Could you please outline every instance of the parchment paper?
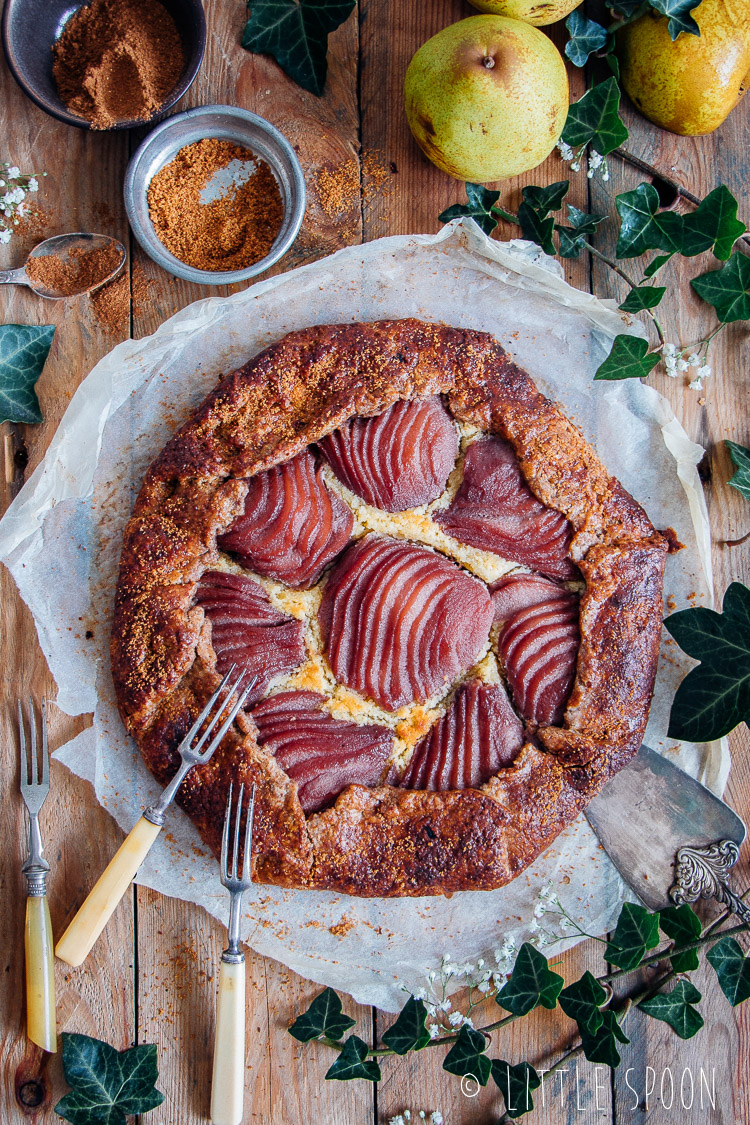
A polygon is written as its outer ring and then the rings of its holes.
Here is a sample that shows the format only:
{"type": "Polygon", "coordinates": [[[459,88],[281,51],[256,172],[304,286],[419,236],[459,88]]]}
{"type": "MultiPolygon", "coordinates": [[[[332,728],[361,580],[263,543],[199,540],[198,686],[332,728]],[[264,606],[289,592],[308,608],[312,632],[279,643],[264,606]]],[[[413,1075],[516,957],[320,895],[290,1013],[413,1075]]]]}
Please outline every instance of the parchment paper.
{"type": "MultiPolygon", "coordinates": [[[[551,398],[557,399],[629,491],[644,505],[656,527],[672,526],[686,548],[668,560],[666,587],[670,609],[711,602],[710,542],[705,505],[696,469],[703,450],[688,439],[663,397],[641,382],[593,383],[593,374],[617,332],[639,330],[612,305],[567,286],[559,265],[526,242],[491,242],[472,224],[458,220],[434,236],[393,237],[351,248],[227,298],[210,297],[179,312],[147,339],[122,343],[97,365],[75,394],[44,459],[0,523],[0,551],[34,616],[42,648],[59,689],[58,705],[71,715],[94,711],[93,726],[57,752],[55,758],[94,784],[98,799],[127,830],[157,791],[116,712],[108,662],[110,618],[123,527],[145,470],[174,430],[220,377],[289,331],[317,323],[413,316],[492,332],[551,398]]],[[[250,945],[315,981],[349,992],[359,1001],[395,1011],[448,951],[457,962],[488,960],[507,936],[519,943],[529,937],[539,888],[551,881],[568,910],[595,934],[609,928],[627,891],[582,816],[530,869],[502,891],[456,894],[451,899],[362,900],[318,892],[293,892],[258,886],[248,895],[244,931],[250,945]]],[[[218,880],[218,867],[184,814],[177,807],[139,874],[139,882],[200,905],[225,920],[228,900],[218,880]]],[[[671,698],[690,663],[667,637],[646,739],[720,794],[730,765],[726,746],[675,744],[665,738],[671,698]]]]}

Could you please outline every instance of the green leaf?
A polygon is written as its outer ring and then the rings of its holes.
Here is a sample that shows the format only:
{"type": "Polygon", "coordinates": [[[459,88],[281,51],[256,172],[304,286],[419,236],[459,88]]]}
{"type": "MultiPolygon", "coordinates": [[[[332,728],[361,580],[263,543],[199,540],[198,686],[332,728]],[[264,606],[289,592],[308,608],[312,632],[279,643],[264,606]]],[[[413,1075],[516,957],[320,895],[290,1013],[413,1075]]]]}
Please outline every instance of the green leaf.
{"type": "Polygon", "coordinates": [[[555,255],[555,249],[552,237],[555,225],[553,217],[544,218],[527,203],[523,202],[519,207],[518,216],[523,237],[538,244],[547,255],[555,255]]]}
{"type": "Polygon", "coordinates": [[[620,89],[614,76],[587,91],[580,100],[570,106],[561,140],[574,148],[591,143],[593,149],[605,157],[628,138],[628,131],[619,116],[620,89]]]}
{"type": "Polygon", "coordinates": [[[524,1015],[540,1004],[545,1008],[552,1009],[556,1006],[558,997],[564,983],[563,978],[549,969],[547,959],[531,943],[525,942],[520,949],[511,976],[496,997],[498,1005],[517,1016],[524,1015]]]}
{"type": "Polygon", "coordinates": [[[658,306],[666,292],[666,287],[650,286],[649,285],[634,287],[618,307],[624,312],[635,313],[658,306]]]}
{"type": "Polygon", "coordinates": [[[644,271],[644,278],[652,278],[664,265],[670,261],[673,256],[673,251],[672,253],[661,255],[657,255],[647,267],[644,271]]]}
{"type": "Polygon", "coordinates": [[[571,37],[565,46],[565,54],[576,67],[583,67],[588,59],[589,55],[606,47],[609,40],[609,32],[601,25],[588,19],[577,10],[572,12],[566,21],[565,25],[571,37]]]}
{"type": "Polygon", "coordinates": [[[547,187],[529,186],[522,188],[522,200],[537,212],[540,218],[544,218],[550,213],[560,209],[563,201],[569,190],[570,185],[569,180],[555,182],[547,187]]]}
{"type": "Polygon", "coordinates": [[[611,352],[599,367],[594,377],[597,380],[614,380],[647,377],[651,371],[659,362],[659,354],[649,352],[648,340],[621,333],[615,337],[611,352]]]}
{"type": "Polygon", "coordinates": [[[670,253],[681,250],[683,217],[672,211],[659,212],[659,197],[654,185],[644,182],[631,191],[616,196],[615,203],[621,222],[616,249],[616,258],[630,258],[639,256],[649,249],[660,249],[670,253]]]}
{"type": "Polygon", "coordinates": [[[725,443],[729,451],[732,460],[737,470],[728,483],[742,494],[746,499],[750,500],[750,449],[726,439],[725,443]]]}
{"type": "Polygon", "coordinates": [[[719,260],[727,260],[736,241],[747,229],[744,223],[737,219],[738,202],[726,186],[720,185],[704,198],[694,212],[683,217],[683,235],[681,253],[685,256],[695,256],[710,249],[719,260]]]}
{"type": "Polygon", "coordinates": [[[298,1017],[288,1029],[290,1035],[301,1042],[308,1042],[321,1036],[336,1041],[341,1039],[346,1032],[355,1025],[355,1020],[343,1014],[341,999],[335,991],[329,987],[314,999],[307,1011],[298,1017]]]}
{"type": "Polygon", "coordinates": [[[700,297],[715,308],[719,320],[724,323],[750,319],[750,258],[735,250],[726,264],[717,270],[709,271],[691,280],[691,284],[700,297]]]}
{"type": "Polygon", "coordinates": [[[675,948],[669,955],[672,967],[676,972],[688,972],[697,968],[700,962],[697,949],[680,952],[680,947],[691,943],[701,936],[702,929],[701,922],[694,910],[687,904],[665,908],[659,911],[659,927],[674,942],[675,948]]]}
{"type": "Polygon", "coordinates": [[[642,960],[647,950],[654,948],[658,944],[659,915],[651,913],[640,905],[625,902],[622,908],[613,934],[605,949],[605,959],[620,968],[628,970],[636,967],[642,960]]]}
{"type": "Polygon", "coordinates": [[[626,18],[632,16],[642,7],[646,7],[644,0],[611,0],[608,6],[616,13],[626,18]]]}
{"type": "Polygon", "coordinates": [[[583,249],[585,241],[596,231],[596,227],[607,217],[603,215],[589,214],[580,210],[569,203],[567,209],[570,226],[563,226],[556,223],[555,229],[559,234],[560,256],[567,258],[577,258],[583,249]]]}
{"type": "Polygon", "coordinates": [[[679,686],[672,707],[668,732],[668,737],[697,742],[710,741],[722,737],[742,722],[750,720],[750,589],[736,581],[730,585],[725,594],[722,613],[703,607],[690,608],[670,615],[664,622],[666,628],[685,652],[701,662],[700,666],[691,670],[679,686]]]}
{"type": "Polygon", "coordinates": [[[443,1064],[443,1069],[450,1073],[460,1076],[470,1075],[482,1086],[486,1086],[490,1076],[491,1064],[485,1053],[488,1044],[487,1040],[483,1034],[464,1024],[461,1028],[455,1043],[445,1058],[443,1064]]]}
{"type": "Polygon", "coordinates": [[[649,1015],[670,1025],[681,1039],[691,1039],[704,1025],[703,1017],[693,1005],[702,999],[701,992],[689,981],[681,978],[670,993],[660,993],[640,1003],[639,1008],[649,1015]]]}
{"type": "Polygon", "coordinates": [[[580,1031],[594,1036],[603,1023],[602,1006],[607,999],[607,992],[588,969],[581,978],[563,990],[558,998],[560,1006],[567,1016],[577,1022],[580,1031]]]}
{"type": "Polygon", "coordinates": [[[327,57],[328,35],[347,19],[355,7],[356,0],[248,0],[250,15],[242,36],[242,46],[251,52],[272,55],[285,72],[300,86],[318,96],[322,95],[327,75],[327,57]]]}
{"type": "Polygon", "coordinates": [[[345,1042],[335,1061],[326,1073],[325,1079],[345,1081],[356,1079],[365,1079],[376,1082],[381,1079],[381,1072],[378,1063],[373,1059],[367,1060],[368,1045],[359,1037],[352,1034],[345,1042]]]}
{"type": "Polygon", "coordinates": [[[584,1054],[589,1061],[605,1064],[615,1068],[621,1061],[617,1043],[628,1044],[629,1040],[622,1030],[613,1011],[605,1010],[602,1014],[602,1024],[593,1035],[581,1030],[581,1037],[584,1054]]]}
{"type": "Polygon", "coordinates": [[[500,219],[492,212],[492,208],[500,198],[500,192],[487,189],[481,185],[467,182],[465,186],[468,203],[452,205],[439,215],[439,221],[445,223],[455,218],[466,216],[473,219],[486,235],[491,235],[497,226],[500,219]]]}
{"type": "Polygon", "coordinates": [[[750,997],[750,962],[737,941],[731,937],[724,937],[711,948],[706,955],[707,959],[716,972],[720,986],[732,1006],[736,1006],[750,997]]]}
{"type": "Polygon", "coordinates": [[[533,1110],[534,1104],[532,1094],[541,1084],[541,1080],[535,1068],[526,1062],[513,1065],[503,1060],[492,1060],[491,1067],[492,1076],[503,1096],[507,1113],[511,1118],[517,1118],[533,1110]]]}
{"type": "Polygon", "coordinates": [[[126,1116],[145,1114],[164,1102],[164,1095],[154,1087],[158,1077],[156,1045],[140,1045],[121,1051],[100,1040],[81,1034],[62,1032],[62,1060],[66,1080],[72,1088],[54,1107],[56,1114],[75,1125],[125,1125],[126,1116]]]}
{"type": "Polygon", "coordinates": [[[41,422],[43,418],[34,388],[40,376],[49,352],[55,332],[55,326],[34,326],[14,324],[0,325],[0,424],[5,421],[32,424],[41,422]]]}
{"type": "Polygon", "coordinates": [[[697,23],[690,14],[699,4],[702,0],[650,0],[651,6],[664,15],[669,16],[668,30],[672,40],[676,40],[680,33],[684,32],[695,35],[700,37],[700,29],[697,23]]]}
{"type": "Polygon", "coordinates": [[[413,1050],[419,1050],[427,1046],[430,1041],[430,1035],[425,1026],[427,1013],[423,1001],[411,995],[394,1024],[382,1036],[383,1043],[399,1055],[404,1055],[413,1050]]]}

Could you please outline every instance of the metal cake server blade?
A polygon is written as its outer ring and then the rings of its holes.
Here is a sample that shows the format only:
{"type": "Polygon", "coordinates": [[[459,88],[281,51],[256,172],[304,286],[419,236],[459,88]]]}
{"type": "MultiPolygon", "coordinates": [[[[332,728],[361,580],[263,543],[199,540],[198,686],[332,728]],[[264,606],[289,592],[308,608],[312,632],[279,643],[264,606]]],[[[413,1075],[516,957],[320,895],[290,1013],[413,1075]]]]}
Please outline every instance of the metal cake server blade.
{"type": "Polygon", "coordinates": [[[704,786],[660,754],[644,745],[632,761],[611,779],[586,807],[585,815],[610,858],[624,879],[648,908],[654,910],[703,897],[716,897],[749,922],[750,911],[727,884],[727,873],[738,858],[739,848],[746,836],[746,826],[738,815],[704,786]]]}

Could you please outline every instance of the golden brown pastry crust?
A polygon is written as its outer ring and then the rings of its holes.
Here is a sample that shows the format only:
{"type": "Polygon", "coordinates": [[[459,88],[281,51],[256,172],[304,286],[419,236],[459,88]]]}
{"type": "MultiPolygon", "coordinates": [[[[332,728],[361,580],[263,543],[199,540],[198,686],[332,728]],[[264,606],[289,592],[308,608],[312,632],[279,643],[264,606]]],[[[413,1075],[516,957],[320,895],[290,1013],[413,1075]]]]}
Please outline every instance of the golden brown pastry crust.
{"type": "Polygon", "coordinates": [[[216,853],[230,778],[257,784],[253,866],[258,881],[369,896],[421,895],[500,887],[534,861],[641,744],[657,666],[662,609],[662,577],[667,544],[632,497],[611,477],[580,433],[488,334],[410,320],[364,324],[315,326],[289,335],[225,378],[170,441],[148,471],[125,532],[112,639],[112,668],[121,714],[155,776],[164,784],[176,769],[176,746],[219,679],[209,661],[196,652],[204,611],[192,606],[197,580],[217,559],[216,538],[242,510],[246,487],[242,479],[288,459],[354,415],[375,415],[398,398],[443,393],[455,418],[504,437],[513,445],[530,488],[544,503],[563,512],[576,529],[570,551],[587,581],[581,604],[581,644],[576,678],[563,725],[538,730],[539,747],[527,743],[516,760],[479,789],[438,793],[350,785],[331,808],[305,818],[293,784],[272,757],[257,748],[252,720],[245,716],[207,765],[193,770],[180,791],[180,802],[216,853]]]}

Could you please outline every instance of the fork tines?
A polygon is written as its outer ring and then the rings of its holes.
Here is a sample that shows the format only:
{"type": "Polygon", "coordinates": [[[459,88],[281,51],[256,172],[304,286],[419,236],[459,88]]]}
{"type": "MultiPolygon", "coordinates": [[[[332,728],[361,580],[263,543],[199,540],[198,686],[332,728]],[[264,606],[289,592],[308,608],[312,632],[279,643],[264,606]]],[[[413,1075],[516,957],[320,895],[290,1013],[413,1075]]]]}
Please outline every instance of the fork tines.
{"type": "Polygon", "coordinates": [[[18,724],[21,766],[21,777],[20,786],[23,799],[31,811],[37,811],[49,790],[49,761],[46,704],[46,699],[41,702],[41,763],[39,757],[37,738],[37,720],[33,698],[29,697],[29,732],[30,754],[27,748],[25,726],[21,700],[18,701],[18,724]],[[36,810],[32,810],[30,802],[36,806],[36,810]]]}
{"type": "Polygon", "coordinates": [[[236,666],[232,665],[196,720],[180,746],[180,751],[191,760],[204,764],[209,760],[247,699],[257,681],[257,677],[250,677],[247,681],[248,671],[244,670],[230,683],[236,666]],[[218,709],[207,724],[206,728],[193,745],[193,741],[213,708],[221,698],[218,709]],[[201,753],[202,747],[211,736],[211,741],[207,749],[201,753]],[[217,731],[217,726],[223,718],[221,725],[217,731]],[[236,694],[235,702],[231,702],[236,694]]]}
{"type": "Polygon", "coordinates": [[[255,798],[255,785],[253,785],[248,798],[245,803],[245,783],[240,784],[236,804],[233,810],[233,782],[230,781],[223,831],[221,855],[221,881],[227,888],[231,884],[241,885],[244,890],[251,885],[251,866],[252,836],[255,798]],[[239,869],[241,822],[244,810],[246,816],[242,850],[242,865],[241,874],[239,869]],[[233,838],[231,865],[229,853],[230,834],[233,838]],[[231,821],[235,821],[231,832],[231,821]]]}

